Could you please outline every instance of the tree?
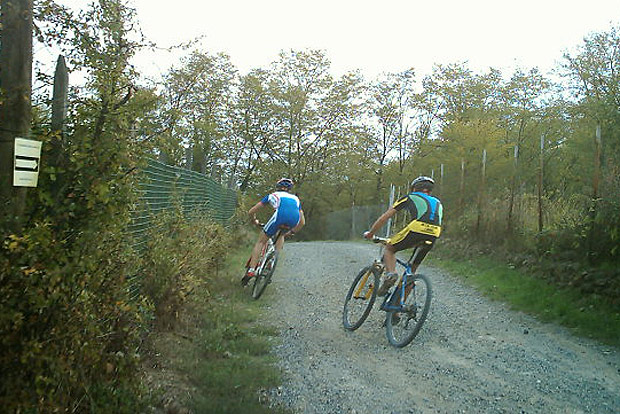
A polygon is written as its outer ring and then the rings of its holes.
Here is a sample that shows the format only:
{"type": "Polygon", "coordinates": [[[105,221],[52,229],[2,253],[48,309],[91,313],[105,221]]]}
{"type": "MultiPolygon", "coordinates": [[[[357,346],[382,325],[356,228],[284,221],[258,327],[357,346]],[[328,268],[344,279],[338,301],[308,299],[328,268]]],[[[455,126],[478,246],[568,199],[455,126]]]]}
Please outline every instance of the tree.
{"type": "Polygon", "coordinates": [[[412,146],[409,117],[411,107],[414,94],[415,73],[413,69],[409,69],[400,73],[383,75],[385,76],[370,86],[369,116],[376,124],[376,137],[373,143],[374,161],[376,165],[376,173],[377,177],[376,190],[378,198],[383,185],[383,177],[384,169],[391,156],[398,161],[399,173],[403,173],[405,162],[411,152],[412,146]]]}
{"type": "Polygon", "coordinates": [[[0,57],[0,208],[0,236],[5,237],[5,230],[19,232],[25,205],[26,188],[13,188],[13,177],[14,139],[19,136],[24,138],[29,136],[31,116],[31,91],[33,9],[33,0],[20,0],[14,1],[2,0],[1,4],[2,10],[0,21],[1,38],[0,57]]]}
{"type": "Polygon", "coordinates": [[[184,153],[178,146],[185,146],[191,148],[193,155],[192,170],[206,172],[211,166],[222,164],[222,153],[226,138],[226,119],[228,108],[232,103],[232,92],[236,82],[237,71],[226,54],[211,55],[203,52],[195,51],[181,61],[181,67],[171,69],[165,80],[164,105],[162,111],[164,130],[168,139],[163,144],[162,150],[177,154],[176,162],[180,163],[184,153]]]}

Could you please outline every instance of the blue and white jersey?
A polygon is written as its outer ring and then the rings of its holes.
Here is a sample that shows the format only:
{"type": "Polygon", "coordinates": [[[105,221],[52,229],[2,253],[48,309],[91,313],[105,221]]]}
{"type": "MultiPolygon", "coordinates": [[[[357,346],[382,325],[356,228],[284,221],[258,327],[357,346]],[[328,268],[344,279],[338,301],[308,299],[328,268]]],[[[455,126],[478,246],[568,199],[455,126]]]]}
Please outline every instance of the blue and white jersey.
{"type": "Polygon", "coordinates": [[[299,198],[293,194],[283,191],[277,191],[267,195],[260,201],[264,204],[270,204],[276,211],[281,209],[284,211],[295,210],[299,211],[301,208],[301,204],[299,198]]]}
{"type": "Polygon", "coordinates": [[[289,228],[293,228],[299,223],[300,217],[301,203],[298,197],[293,194],[283,191],[277,191],[267,195],[261,199],[261,203],[271,205],[275,211],[273,215],[266,224],[264,228],[265,233],[270,236],[274,235],[280,226],[285,226],[289,228]]]}

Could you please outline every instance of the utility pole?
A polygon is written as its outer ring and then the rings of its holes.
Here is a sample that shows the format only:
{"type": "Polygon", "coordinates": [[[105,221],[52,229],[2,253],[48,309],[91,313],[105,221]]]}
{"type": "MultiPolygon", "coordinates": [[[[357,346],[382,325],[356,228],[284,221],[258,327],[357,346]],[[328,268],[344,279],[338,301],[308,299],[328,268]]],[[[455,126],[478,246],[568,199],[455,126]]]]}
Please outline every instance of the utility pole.
{"type": "Polygon", "coordinates": [[[481,180],[478,199],[478,210],[476,226],[476,234],[479,235],[481,230],[480,229],[482,221],[482,216],[484,207],[485,191],[486,175],[487,153],[486,149],[483,149],[482,160],[481,180]]]}
{"type": "Polygon", "coordinates": [[[543,219],[543,192],[544,178],[543,180],[544,172],[544,148],[545,138],[543,133],[540,140],[540,156],[539,163],[538,186],[538,229],[539,233],[543,231],[544,226],[543,219]]]}
{"type": "Polygon", "coordinates": [[[464,212],[464,192],[465,166],[465,162],[464,158],[461,158],[461,169],[460,173],[459,194],[459,205],[458,203],[459,213],[462,215],[464,212]]]}
{"type": "Polygon", "coordinates": [[[33,16],[33,0],[0,0],[1,13],[0,20],[0,91],[1,95],[0,104],[0,226],[2,233],[6,230],[19,232],[25,205],[26,187],[13,187],[14,151],[16,137],[28,138],[30,130],[31,116],[32,46],[33,16]]]}
{"type": "Polygon", "coordinates": [[[509,205],[507,223],[507,229],[509,234],[512,234],[513,228],[513,216],[515,200],[516,196],[518,167],[519,147],[519,143],[514,146],[513,168],[513,172],[511,182],[510,190],[509,205]]]}
{"type": "Polygon", "coordinates": [[[602,148],[601,127],[600,123],[596,125],[594,145],[595,143],[594,175],[593,173],[593,189],[590,213],[590,228],[588,242],[588,260],[592,263],[595,257],[595,253],[594,250],[597,226],[596,219],[599,200],[599,192],[601,168],[602,148]]]}
{"type": "Polygon", "coordinates": [[[601,166],[602,143],[601,134],[601,127],[598,123],[596,127],[595,138],[595,156],[594,165],[593,188],[593,194],[592,198],[595,204],[595,206],[599,195],[600,172],[601,166]]]}

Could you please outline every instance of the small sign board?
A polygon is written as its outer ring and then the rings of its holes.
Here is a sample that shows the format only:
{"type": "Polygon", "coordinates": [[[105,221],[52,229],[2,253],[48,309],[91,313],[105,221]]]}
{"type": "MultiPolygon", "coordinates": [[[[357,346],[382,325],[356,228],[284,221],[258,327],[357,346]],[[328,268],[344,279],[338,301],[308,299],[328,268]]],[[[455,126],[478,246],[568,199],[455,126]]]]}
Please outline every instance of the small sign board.
{"type": "Polygon", "coordinates": [[[14,152],[15,156],[14,163],[14,176],[13,185],[20,187],[36,187],[38,182],[38,178],[40,162],[40,158],[42,142],[38,141],[21,138],[15,138],[15,143],[14,152]]]}

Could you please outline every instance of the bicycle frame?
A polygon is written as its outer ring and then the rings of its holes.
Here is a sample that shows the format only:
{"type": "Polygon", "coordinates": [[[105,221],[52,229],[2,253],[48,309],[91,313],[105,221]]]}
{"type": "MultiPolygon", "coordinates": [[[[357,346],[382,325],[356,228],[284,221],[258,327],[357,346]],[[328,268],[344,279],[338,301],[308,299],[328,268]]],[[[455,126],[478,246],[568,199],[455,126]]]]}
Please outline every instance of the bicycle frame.
{"type": "Polygon", "coordinates": [[[391,294],[386,295],[380,307],[381,310],[388,311],[403,311],[403,306],[405,298],[405,292],[408,278],[413,276],[411,264],[414,259],[424,246],[428,244],[425,240],[415,245],[411,254],[410,258],[406,261],[396,258],[396,262],[404,268],[403,272],[395,284],[396,288],[392,290],[391,294]],[[399,304],[394,304],[393,300],[399,292],[399,304]]]}
{"type": "MultiPolygon", "coordinates": [[[[261,274],[262,271],[265,265],[269,252],[273,249],[275,250],[275,244],[272,239],[273,238],[269,238],[267,242],[264,246],[259,257],[259,263],[256,269],[256,274],[261,274]]],[[[278,235],[278,233],[275,234],[278,235]]]]}
{"type": "Polygon", "coordinates": [[[290,229],[287,227],[280,227],[273,236],[269,237],[263,248],[259,257],[259,262],[257,266],[257,274],[261,273],[265,264],[266,259],[271,249],[276,250],[276,244],[279,238],[284,235],[285,232],[290,229]]]}
{"type": "Polygon", "coordinates": [[[400,259],[396,259],[398,264],[404,267],[404,271],[395,284],[396,288],[392,292],[390,295],[386,295],[380,307],[381,310],[388,311],[403,311],[402,307],[404,303],[405,294],[405,290],[407,283],[407,278],[413,276],[411,269],[411,262],[417,251],[417,247],[413,253],[409,261],[404,261],[400,259]],[[397,295],[400,290],[399,301],[398,305],[393,304],[393,298],[397,295]]]}

